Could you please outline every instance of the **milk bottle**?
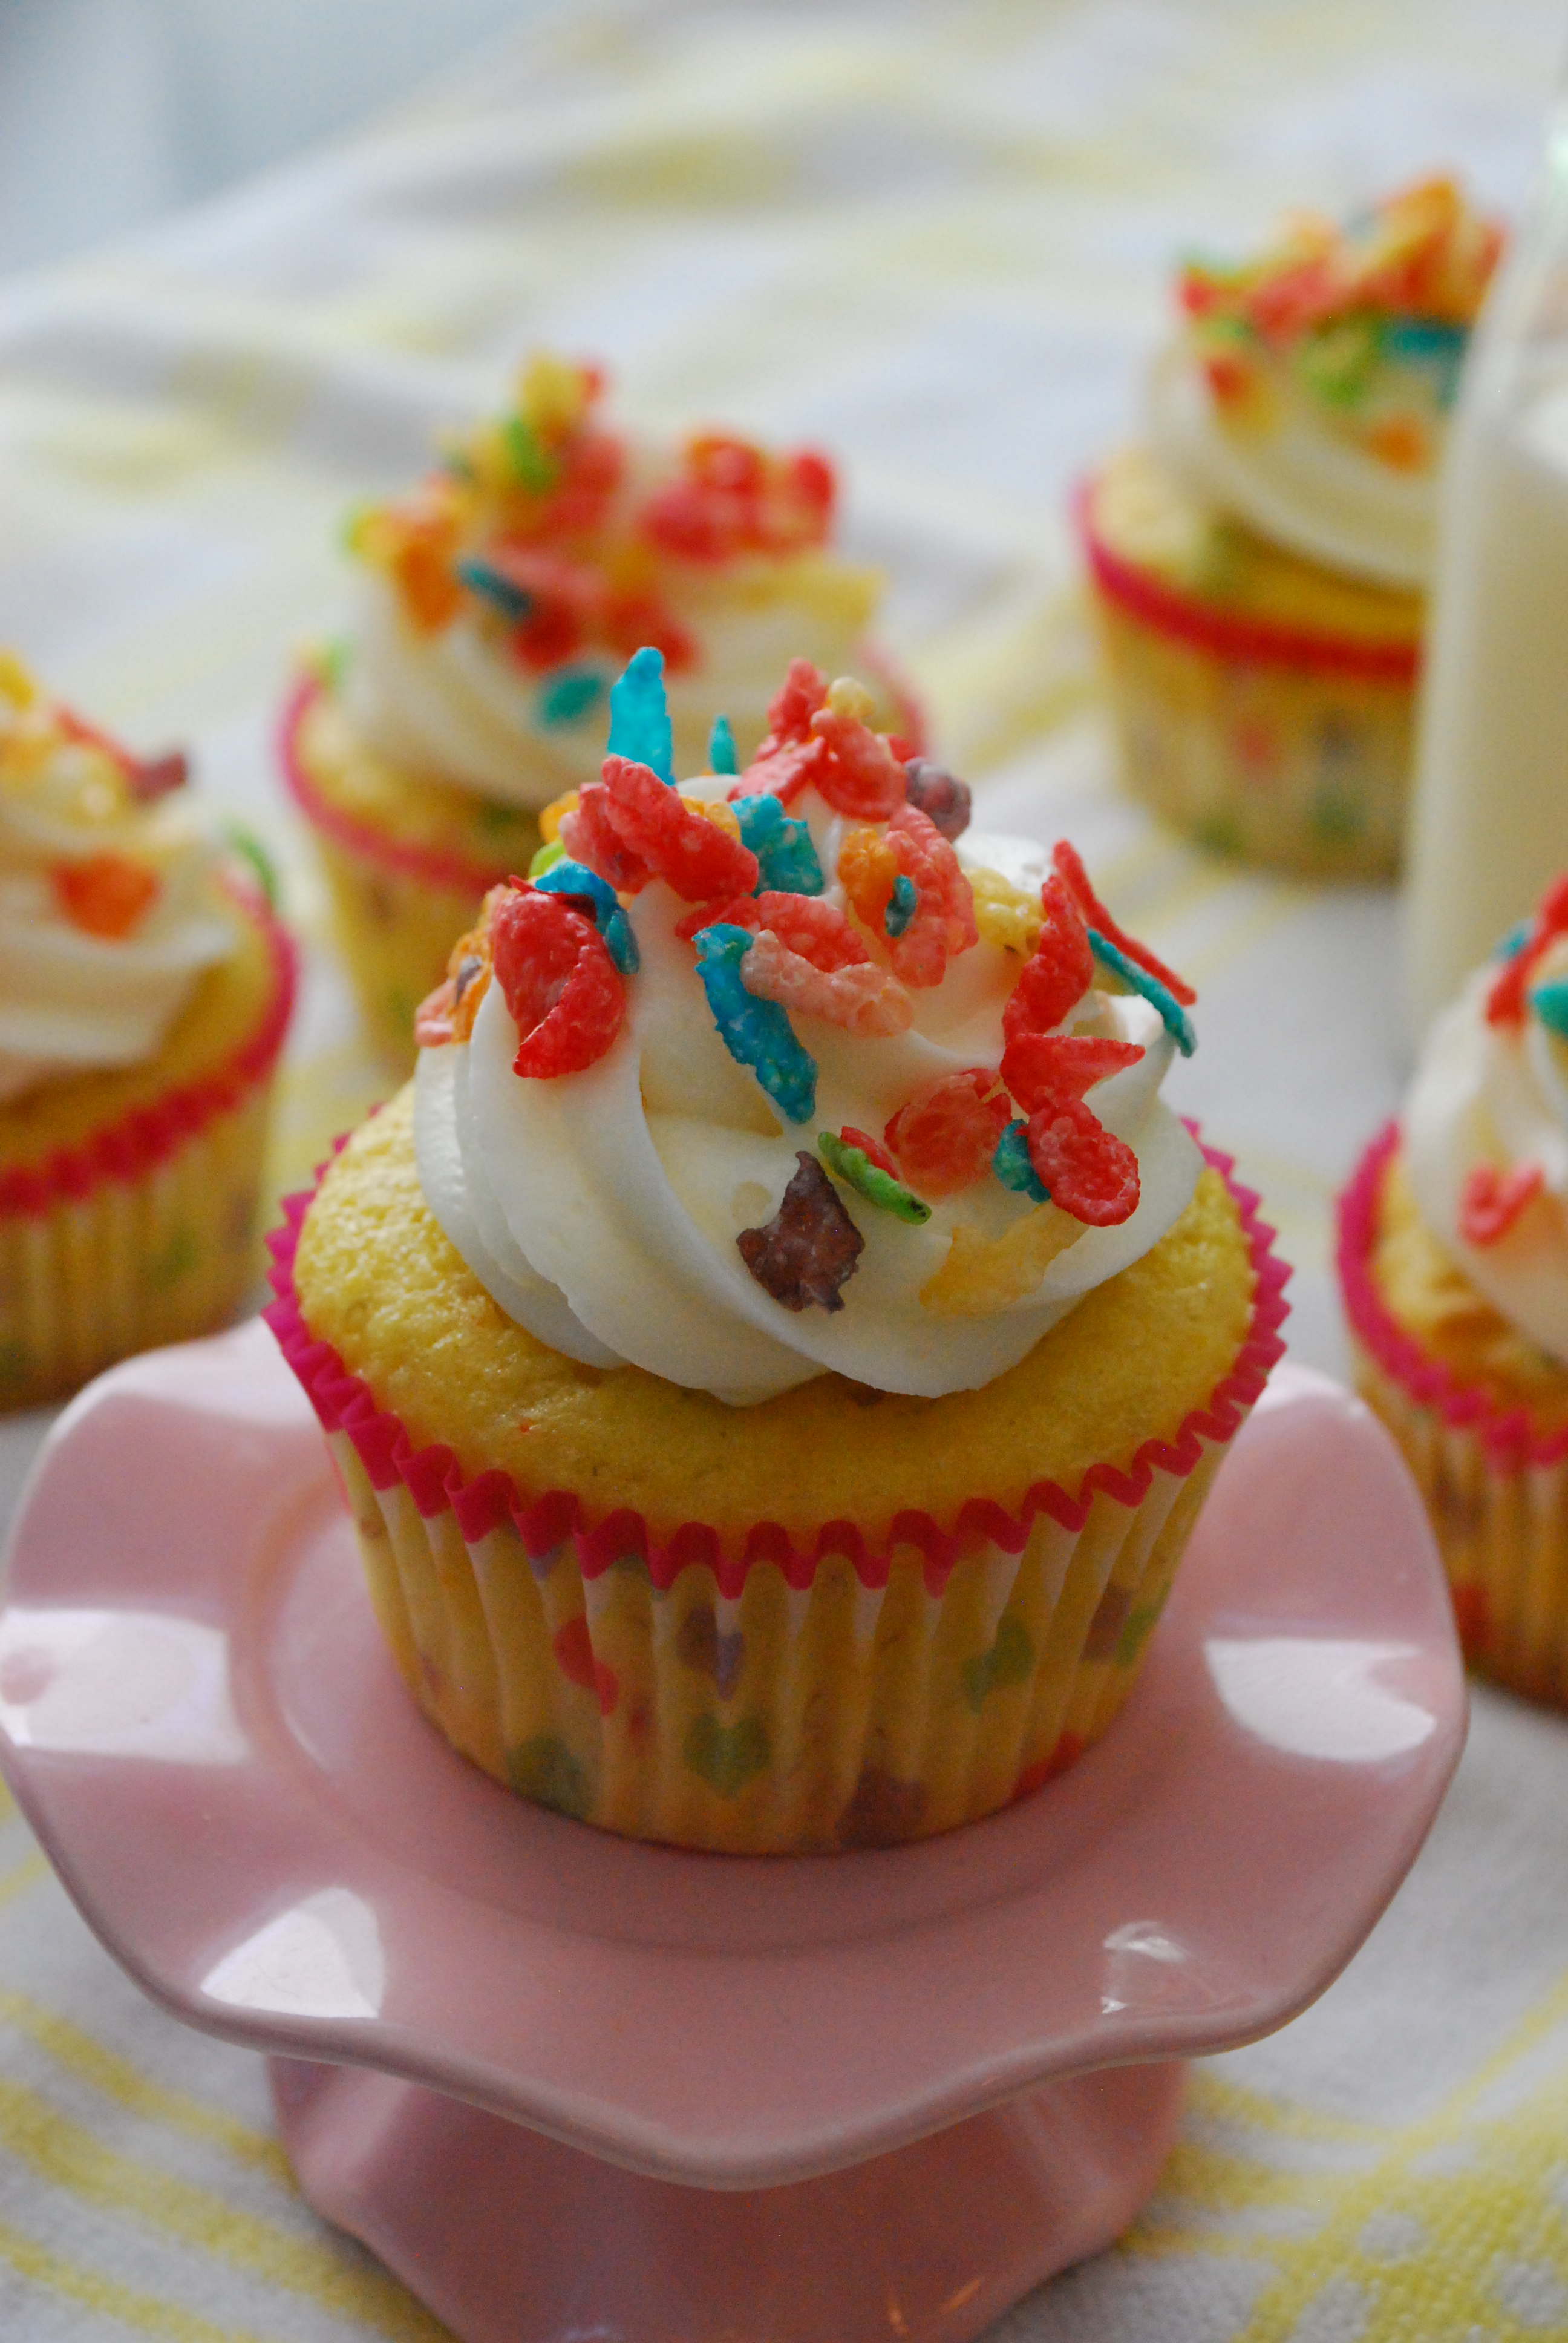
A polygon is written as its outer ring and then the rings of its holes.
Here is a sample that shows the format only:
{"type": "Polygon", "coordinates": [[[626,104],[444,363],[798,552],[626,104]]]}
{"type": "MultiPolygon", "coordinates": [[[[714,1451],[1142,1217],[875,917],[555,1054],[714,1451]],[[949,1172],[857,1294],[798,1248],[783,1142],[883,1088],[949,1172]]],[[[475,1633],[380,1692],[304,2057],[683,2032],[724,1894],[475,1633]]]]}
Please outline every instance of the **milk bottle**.
{"type": "Polygon", "coordinates": [[[1568,111],[1559,111],[1530,215],[1495,283],[1473,343],[1449,452],[1420,729],[1404,914],[1406,1021],[1413,1042],[1465,975],[1538,900],[1551,877],[1568,869],[1568,111]]]}

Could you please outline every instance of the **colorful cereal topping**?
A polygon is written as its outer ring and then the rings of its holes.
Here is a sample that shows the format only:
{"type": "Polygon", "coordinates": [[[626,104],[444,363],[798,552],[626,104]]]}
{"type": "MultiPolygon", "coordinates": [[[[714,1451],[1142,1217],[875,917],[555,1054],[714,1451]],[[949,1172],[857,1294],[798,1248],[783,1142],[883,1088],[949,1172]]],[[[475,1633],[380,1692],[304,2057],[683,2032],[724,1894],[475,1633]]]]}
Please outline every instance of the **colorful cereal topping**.
{"type": "Polygon", "coordinates": [[[795,1035],[785,1010],[774,1001],[751,994],[740,972],[755,941],[749,929],[720,922],[700,930],[695,937],[698,971],[722,1041],[738,1063],[749,1067],[788,1121],[809,1122],[815,1113],[817,1065],[795,1035]]]}
{"type": "Polygon", "coordinates": [[[1488,991],[1485,1008],[1487,1021],[1500,1025],[1523,1025],[1525,1017],[1527,998],[1532,996],[1531,980],[1546,953],[1559,938],[1568,934],[1568,876],[1550,886],[1533,919],[1526,924],[1522,938],[1517,930],[1504,941],[1505,957],[1488,991]]]}
{"type": "Polygon", "coordinates": [[[728,717],[721,714],[714,719],[710,730],[708,749],[709,769],[715,775],[734,777],[739,771],[738,754],[731,727],[728,717]]]}
{"type": "Polygon", "coordinates": [[[879,1163],[859,1141],[863,1135],[846,1130],[840,1134],[819,1133],[819,1147],[829,1170],[874,1205],[911,1224],[921,1224],[930,1218],[931,1208],[879,1163]]]}
{"type": "Polygon", "coordinates": [[[961,1192],[987,1175],[1010,1111],[1000,1073],[989,1069],[976,1068],[937,1078],[918,1090],[888,1122],[883,1137],[903,1176],[922,1194],[938,1199],[961,1192]]]}
{"type": "Polygon", "coordinates": [[[52,875],[55,895],[62,913],[70,923],[86,934],[102,940],[119,941],[131,935],[141,923],[161,893],[160,881],[149,869],[120,853],[105,850],[80,860],[56,864],[52,875]]]}
{"type": "MultiPolygon", "coordinates": [[[[512,407],[450,443],[443,466],[403,498],[361,508],[348,526],[349,549],[390,581],[405,620],[418,633],[438,633],[465,618],[500,639],[518,664],[541,679],[535,714],[546,729],[582,723],[597,710],[610,673],[641,647],[658,649],[673,673],[698,668],[702,646],[682,615],[704,573],[739,562],[787,561],[825,545],[831,528],[836,490],[831,467],[813,450],[775,455],[732,437],[704,433],[652,464],[630,461],[626,442],[601,419],[603,380],[598,369],[540,354],[521,371],[512,407]]],[[[641,747],[618,742],[620,752],[671,778],[641,747]]]]}
{"type": "Polygon", "coordinates": [[[598,927],[563,898],[518,880],[505,889],[489,919],[493,973],[521,1037],[513,1070],[523,1076],[551,1077],[584,1071],[605,1054],[620,1029],[625,1009],[624,983],[598,927]]]}
{"type": "Polygon", "coordinates": [[[607,752],[648,768],[667,786],[674,785],[672,730],[663,681],[664,660],[659,651],[651,646],[638,649],[609,691],[610,721],[607,752]]]}
{"type": "Polygon", "coordinates": [[[1182,271],[1178,289],[1194,348],[1217,408],[1244,425],[1270,424],[1282,387],[1303,394],[1335,428],[1390,468],[1405,473],[1429,470],[1438,458],[1441,418],[1452,403],[1467,339],[1503,247],[1503,229],[1473,211],[1454,180],[1438,176],[1401,190],[1343,226],[1313,214],[1297,215],[1280,239],[1253,261],[1231,268],[1194,261],[1182,271]]]}
{"type": "Polygon", "coordinates": [[[865,1242],[816,1157],[802,1150],[797,1155],[798,1169],[786,1189],[777,1214],[764,1226],[741,1231],[736,1242],[749,1272],[777,1302],[795,1312],[814,1305],[834,1312],[844,1307],[840,1290],[855,1269],[865,1242]]]}
{"type": "Polygon", "coordinates": [[[1486,1163],[1474,1166],[1467,1175],[1462,1192],[1459,1212],[1459,1233],[1466,1242],[1482,1249],[1493,1244],[1506,1235],[1530,1203],[1543,1192],[1544,1181],[1541,1164],[1524,1161],[1505,1171],[1486,1163]]]}
{"type": "MultiPolygon", "coordinates": [[[[1148,1018],[1132,1041],[1115,996],[1131,990],[1152,1007],[1181,1049],[1191,1049],[1191,987],[1113,921],[1065,840],[1036,895],[981,870],[972,886],[933,814],[902,796],[868,815],[890,775],[901,790],[907,770],[869,727],[863,697],[797,661],[774,703],[766,749],[724,801],[686,795],[661,778],[652,760],[668,758],[660,659],[644,649],[614,687],[614,739],[631,742],[643,758],[611,748],[599,779],[549,812],[557,835],[535,860],[531,877],[492,890],[477,929],[456,947],[446,981],[421,1008],[417,1035],[425,1047],[467,1039],[492,971],[518,1030],[518,1075],[560,1078],[596,1063],[615,1042],[640,961],[625,904],[657,880],[694,908],[674,918],[649,898],[649,914],[692,948],[692,971],[724,1050],[752,1076],[785,1123],[810,1124],[816,1117],[819,1062],[796,1029],[801,1018],[870,1043],[913,1032],[918,998],[980,940],[977,899],[1010,957],[976,965],[976,1000],[1000,1001],[1000,1065],[977,1064],[924,1080],[889,1115],[881,1138],[848,1122],[819,1134],[819,1159],[803,1151],[775,1220],[736,1239],[748,1270],[783,1307],[838,1309],[863,1242],[835,1183],[911,1228],[930,1222],[936,1205],[990,1180],[1035,1208],[1010,1222],[1000,1197],[986,1208],[988,1233],[958,1221],[944,1265],[920,1288],[926,1308],[974,1315],[1025,1299],[1084,1227],[1119,1226],[1139,1209],[1138,1156],[1095,1112],[1091,1094],[1168,1045],[1148,1018]]],[[[950,777],[910,761],[929,803],[957,830],[968,793],[950,777]]],[[[817,1044],[837,1083],[846,1080],[841,1045],[824,1033],[817,1044]]]]}

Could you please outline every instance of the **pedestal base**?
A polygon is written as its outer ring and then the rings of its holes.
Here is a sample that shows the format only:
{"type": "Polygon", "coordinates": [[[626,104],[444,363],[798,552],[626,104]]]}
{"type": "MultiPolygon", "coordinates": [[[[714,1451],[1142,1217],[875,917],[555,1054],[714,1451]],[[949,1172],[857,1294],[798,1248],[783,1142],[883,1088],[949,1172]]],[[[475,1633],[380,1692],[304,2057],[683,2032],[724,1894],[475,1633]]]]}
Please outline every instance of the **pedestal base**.
{"type": "Polygon", "coordinates": [[[438,2093],[377,2072],[276,2057],[270,2062],[279,2127],[306,2197],[321,2215],[363,2241],[466,2343],[964,2343],[1048,2276],[1111,2242],[1149,2194],[1175,2135],[1186,2069],[1177,2062],[1073,2076],[904,2147],[818,2178],[749,2192],[696,2187],[638,2175],[438,2093]]]}

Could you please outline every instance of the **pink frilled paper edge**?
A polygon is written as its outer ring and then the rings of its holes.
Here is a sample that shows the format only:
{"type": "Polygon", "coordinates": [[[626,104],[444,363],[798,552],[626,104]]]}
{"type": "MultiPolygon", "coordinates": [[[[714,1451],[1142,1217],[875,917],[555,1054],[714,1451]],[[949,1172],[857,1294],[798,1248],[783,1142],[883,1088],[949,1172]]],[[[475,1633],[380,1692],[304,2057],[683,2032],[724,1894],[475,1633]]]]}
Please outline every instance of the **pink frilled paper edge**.
{"type": "MultiPolygon", "coordinates": [[[[289,795],[310,825],[357,857],[423,885],[439,887],[477,898],[511,873],[508,862],[480,863],[442,849],[394,840],[327,802],[314,780],[300,751],[299,738],[307,715],[327,688],[317,676],[305,675],[286,700],[279,726],[277,752],[289,795]]],[[[892,699],[910,755],[926,754],[927,741],[923,709],[890,657],[879,644],[869,642],[858,647],[858,660],[892,699]]]]}
{"type": "Polygon", "coordinates": [[[1502,1408],[1481,1387],[1462,1383],[1448,1367],[1424,1352],[1388,1312],[1377,1290],[1370,1266],[1376,1234],[1378,1207],[1386,1167],[1400,1144],[1399,1124],[1392,1120],[1369,1145],[1338,1204],[1337,1264],[1347,1316],[1354,1334],[1384,1373],[1422,1406],[1438,1413],[1450,1428],[1471,1432],[1480,1442],[1492,1466],[1503,1474],[1559,1464],[1568,1454],[1568,1426],[1547,1434],[1535,1432],[1523,1407],[1502,1408]]]}
{"type": "Polygon", "coordinates": [[[1396,684],[1412,684],[1420,669],[1420,649],[1415,642],[1368,641],[1318,633],[1268,619],[1241,618],[1191,597],[1114,552],[1098,533],[1093,516],[1094,479],[1081,483],[1073,502],[1080,541],[1093,581],[1106,598],[1157,631],[1227,659],[1261,662],[1396,684]]]}
{"type": "Polygon", "coordinates": [[[77,1147],[57,1150],[37,1163],[0,1170],[0,1218],[44,1218],[59,1203],[79,1202],[106,1182],[132,1183],[166,1161],[235,1106],[273,1071],[285,1040],[293,1008],[297,980],[297,951],[291,938],[257,891],[232,879],[225,886],[262,930],[271,961],[272,989],[265,1016],[254,1031],[217,1071],[131,1111],[96,1131],[77,1147]]]}
{"type": "Polygon", "coordinates": [[[738,1558],[712,1524],[687,1521],[660,1544],[639,1512],[619,1508],[594,1522],[575,1493],[555,1488],[529,1497],[499,1468],[466,1481],[454,1452],[442,1443],[416,1450],[404,1425],[326,1343],[312,1339],[299,1308],[291,1276],[299,1230],[313,1194],[301,1192],[284,1201],[284,1226],[268,1236],[276,1300],[263,1312],[326,1431],[346,1433],[377,1490],[403,1483],[424,1519],[452,1508],[465,1539],[473,1543],[508,1520],[536,1558],[573,1538],[583,1575],[590,1580],[628,1554],[643,1560],[657,1588],[668,1589],[682,1568],[693,1564],[709,1566],[724,1596],[737,1596],[753,1563],[772,1562],[795,1588],[808,1587],[823,1555],[846,1554],[869,1590],[886,1584],[893,1548],[916,1546],[924,1554],[927,1586],[939,1594],[960,1553],[987,1540],[1011,1554],[1022,1551],[1036,1516],[1043,1513],[1070,1533],[1081,1530],[1097,1493],[1133,1508],[1142,1501],[1156,1469],[1184,1478],[1198,1463],[1205,1444],[1229,1442],[1285,1348],[1278,1331],[1290,1308],[1282,1294],[1291,1269],[1273,1254],[1274,1232],[1259,1217],[1259,1196],[1232,1181],[1233,1160],[1203,1145],[1204,1158],[1223,1178],[1240,1212],[1256,1281],[1251,1317],[1236,1361],[1203,1407],[1186,1415],[1173,1442],[1146,1441],[1126,1472],[1103,1461],[1090,1467],[1075,1496],[1051,1481],[1032,1484],[1015,1513],[990,1498],[971,1498],[947,1529],[921,1509],[900,1512],[889,1524],[884,1547],[874,1549],[857,1524],[840,1519],[822,1525],[810,1547],[797,1546],[782,1524],[766,1520],[750,1525],[738,1558]]]}

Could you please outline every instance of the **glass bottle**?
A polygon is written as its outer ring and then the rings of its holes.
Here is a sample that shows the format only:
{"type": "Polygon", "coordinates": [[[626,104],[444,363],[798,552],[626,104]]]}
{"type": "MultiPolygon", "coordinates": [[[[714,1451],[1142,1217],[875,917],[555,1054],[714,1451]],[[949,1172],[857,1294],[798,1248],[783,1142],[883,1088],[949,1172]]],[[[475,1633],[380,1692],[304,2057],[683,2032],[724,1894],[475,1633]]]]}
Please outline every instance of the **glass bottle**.
{"type": "Polygon", "coordinates": [[[1479,322],[1461,388],[1444,480],[1408,847],[1403,949],[1406,1019],[1412,1043],[1466,975],[1535,904],[1552,878],[1568,870],[1568,99],[1558,100],[1534,191],[1479,322]]]}

